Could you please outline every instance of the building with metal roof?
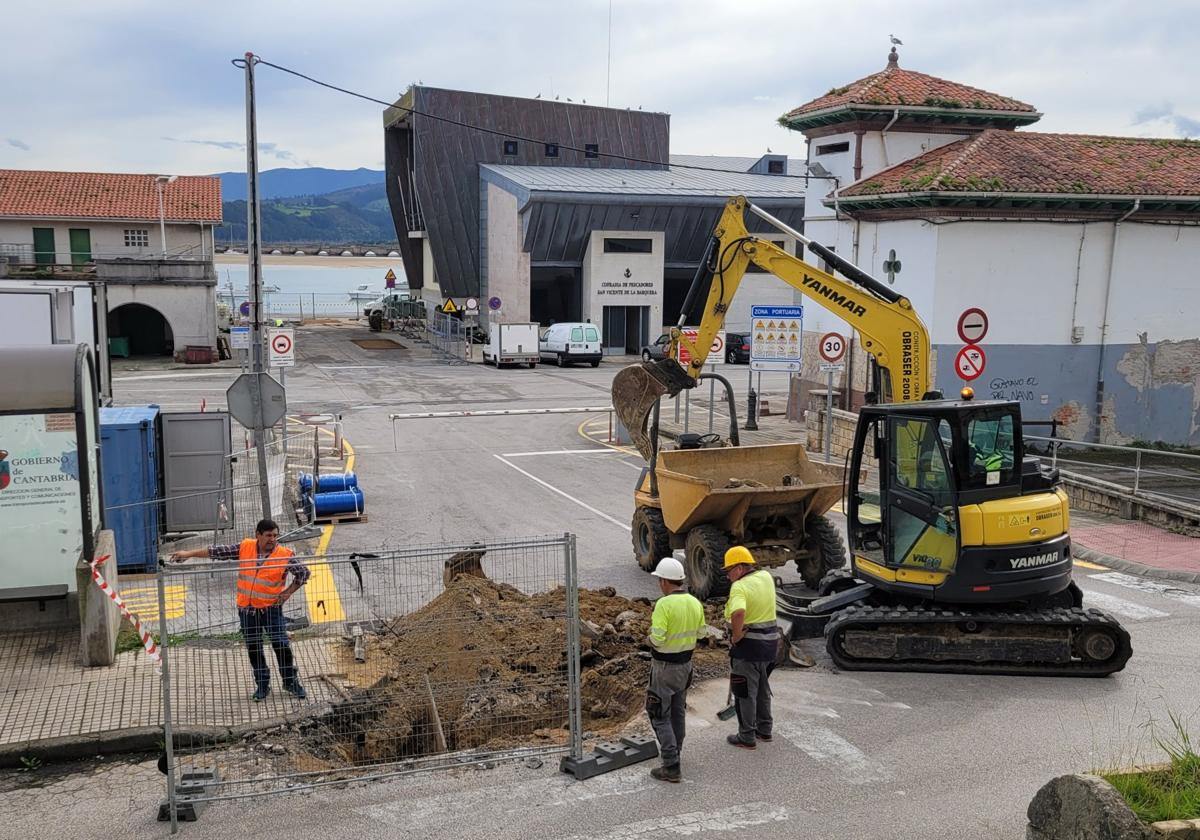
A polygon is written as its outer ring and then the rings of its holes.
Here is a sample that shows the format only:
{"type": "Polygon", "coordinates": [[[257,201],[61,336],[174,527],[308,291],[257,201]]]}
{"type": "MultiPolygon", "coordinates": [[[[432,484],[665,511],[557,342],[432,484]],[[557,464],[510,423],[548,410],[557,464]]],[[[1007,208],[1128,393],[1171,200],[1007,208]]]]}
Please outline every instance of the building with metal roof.
{"type": "MultiPolygon", "coordinates": [[[[564,102],[412,87],[385,115],[388,192],[410,285],[430,301],[478,299],[484,321],[591,321],[601,324],[608,352],[637,352],[658,335],[663,325],[677,322],[689,284],[727,198],[744,193],[792,225],[801,225],[807,179],[802,162],[772,152],[757,157],[669,155],[669,115],[564,102]]],[[[747,278],[745,300],[753,293],[756,303],[792,302],[792,290],[747,278]]],[[[748,319],[748,306],[735,301],[730,327],[748,319]]],[[[774,232],[771,239],[790,248],[795,245],[774,232]]]]}

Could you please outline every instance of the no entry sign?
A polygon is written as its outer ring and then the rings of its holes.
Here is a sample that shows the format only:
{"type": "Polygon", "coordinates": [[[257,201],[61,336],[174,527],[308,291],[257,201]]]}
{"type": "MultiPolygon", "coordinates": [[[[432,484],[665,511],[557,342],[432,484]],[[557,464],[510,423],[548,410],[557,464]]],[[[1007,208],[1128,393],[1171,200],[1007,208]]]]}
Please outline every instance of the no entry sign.
{"type": "Polygon", "coordinates": [[[830,332],[821,336],[819,342],[819,354],[825,362],[833,363],[838,362],[844,357],[846,350],[846,340],[840,333],[834,332],[830,332]]]}
{"type": "Polygon", "coordinates": [[[986,366],[986,355],[981,347],[973,344],[969,344],[959,350],[955,359],[955,367],[960,378],[966,381],[971,381],[982,375],[986,366]]]}
{"type": "Polygon", "coordinates": [[[294,347],[294,331],[290,329],[271,329],[269,333],[268,343],[269,347],[269,366],[277,368],[295,366],[294,347]]]}
{"type": "Polygon", "coordinates": [[[988,318],[984,310],[977,307],[972,307],[964,311],[960,316],[957,323],[957,329],[959,337],[964,343],[969,345],[978,343],[986,336],[989,324],[988,318]]]}

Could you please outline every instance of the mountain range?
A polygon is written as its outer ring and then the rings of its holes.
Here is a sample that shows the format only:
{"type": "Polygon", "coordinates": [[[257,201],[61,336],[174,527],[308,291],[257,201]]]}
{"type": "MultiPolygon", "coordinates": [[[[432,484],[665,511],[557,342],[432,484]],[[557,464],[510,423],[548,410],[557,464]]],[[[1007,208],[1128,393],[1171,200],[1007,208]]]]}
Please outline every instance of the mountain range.
{"type": "MultiPolygon", "coordinates": [[[[386,196],[383,171],[366,169],[338,170],[320,168],[286,169],[281,168],[260,172],[261,214],[264,243],[310,243],[328,245],[351,244],[395,244],[396,235],[386,196]]],[[[241,243],[246,241],[246,173],[226,172],[218,173],[222,186],[224,224],[216,230],[218,242],[241,243]]]]}

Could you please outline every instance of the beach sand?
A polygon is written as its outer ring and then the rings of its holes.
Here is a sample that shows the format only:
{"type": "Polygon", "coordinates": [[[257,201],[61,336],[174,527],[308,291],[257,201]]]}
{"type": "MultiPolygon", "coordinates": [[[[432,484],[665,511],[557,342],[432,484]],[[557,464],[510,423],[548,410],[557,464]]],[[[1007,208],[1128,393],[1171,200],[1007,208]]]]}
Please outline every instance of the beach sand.
{"type": "MultiPolygon", "coordinates": [[[[263,254],[263,265],[280,265],[357,268],[393,268],[399,276],[403,276],[403,265],[400,257],[389,258],[385,257],[351,257],[331,256],[321,257],[313,255],[298,256],[263,254]]],[[[215,265],[247,265],[248,256],[244,254],[216,254],[214,259],[215,265]]]]}

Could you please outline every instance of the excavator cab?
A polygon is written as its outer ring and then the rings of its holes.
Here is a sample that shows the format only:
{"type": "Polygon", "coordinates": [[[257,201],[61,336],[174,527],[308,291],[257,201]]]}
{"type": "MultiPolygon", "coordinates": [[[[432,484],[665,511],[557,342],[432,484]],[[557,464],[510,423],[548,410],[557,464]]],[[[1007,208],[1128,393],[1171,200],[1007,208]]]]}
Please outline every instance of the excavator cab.
{"type": "Polygon", "coordinates": [[[868,406],[862,409],[847,477],[849,484],[846,503],[849,537],[855,573],[884,590],[942,602],[975,603],[1033,600],[1052,602],[1071,585],[1071,566],[1066,497],[1034,459],[1024,459],[1019,402],[934,401],[868,406]]]}

